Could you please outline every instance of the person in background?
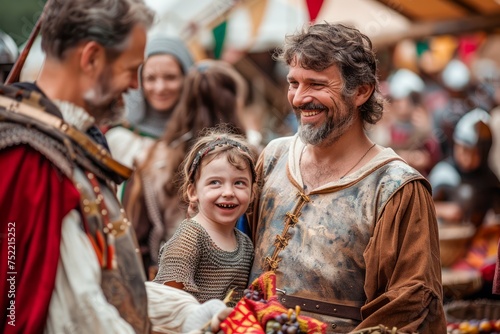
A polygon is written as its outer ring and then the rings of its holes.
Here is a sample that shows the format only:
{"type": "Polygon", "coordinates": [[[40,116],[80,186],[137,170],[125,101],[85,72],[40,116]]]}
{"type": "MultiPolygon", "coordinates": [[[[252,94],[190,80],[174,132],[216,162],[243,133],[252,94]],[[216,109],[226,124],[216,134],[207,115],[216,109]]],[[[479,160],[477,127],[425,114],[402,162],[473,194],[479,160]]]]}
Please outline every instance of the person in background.
{"type": "Polygon", "coordinates": [[[245,82],[241,76],[228,62],[210,60],[204,60],[197,63],[187,75],[181,98],[166,128],[162,138],[136,159],[136,168],[135,175],[127,184],[123,201],[126,211],[133,219],[148,279],[154,279],[158,265],[158,254],[161,247],[174,233],[178,225],[186,216],[186,210],[179,196],[178,174],[180,165],[202,129],[222,123],[231,124],[240,135],[245,133],[239,117],[246,92],[245,82]]]}
{"type": "MultiPolygon", "coordinates": [[[[449,230],[454,226],[461,227],[471,226],[471,237],[469,242],[465,247],[462,255],[458,255],[455,259],[447,260],[446,266],[450,268],[452,276],[464,271],[482,278],[483,290],[478,292],[483,298],[491,296],[491,289],[500,233],[500,220],[493,218],[500,213],[500,182],[489,166],[488,161],[492,145],[492,132],[489,125],[490,116],[485,110],[475,109],[462,116],[455,127],[453,138],[454,142],[452,156],[438,163],[432,170],[428,178],[433,188],[433,197],[435,202],[436,212],[440,225],[449,230]]],[[[441,232],[446,238],[445,230],[441,232]]],[[[457,248],[457,254],[462,250],[457,248]]]]}
{"type": "Polygon", "coordinates": [[[488,162],[492,143],[492,132],[489,125],[490,116],[485,110],[475,109],[462,116],[454,130],[453,139],[454,143],[452,156],[438,163],[432,170],[428,178],[433,188],[433,196],[438,218],[448,222],[470,222],[477,228],[483,223],[487,213],[492,208],[500,213],[500,182],[489,166],[488,162]]]}
{"type": "Polygon", "coordinates": [[[470,98],[471,80],[471,75],[470,70],[467,65],[458,59],[453,59],[444,67],[439,76],[440,82],[446,93],[446,103],[438,108],[432,111],[433,123],[433,131],[440,144],[440,150],[442,154],[442,160],[451,156],[453,149],[453,135],[456,124],[464,114],[476,107],[474,101],[470,98]]]}
{"type": "Polygon", "coordinates": [[[411,166],[418,170],[422,175],[427,176],[431,169],[441,158],[439,143],[432,133],[432,125],[431,116],[425,108],[422,99],[425,86],[423,80],[415,73],[406,69],[399,69],[389,77],[388,89],[387,96],[390,100],[386,107],[382,121],[378,123],[370,132],[370,137],[378,144],[392,148],[400,156],[411,166]]]}
{"type": "Polygon", "coordinates": [[[212,130],[195,142],[183,163],[183,183],[181,188],[184,200],[189,203],[188,218],[182,222],[175,234],[165,245],[160,252],[160,260],[159,271],[155,278],[154,282],[182,289],[191,293],[202,303],[210,299],[224,299],[231,289],[235,289],[240,297],[246,286],[253,258],[253,245],[249,237],[235,228],[237,220],[246,212],[256,191],[256,179],[253,155],[243,137],[234,135],[224,130],[212,130]]]}
{"type": "Polygon", "coordinates": [[[391,149],[375,145],[364,130],[368,124],[375,124],[382,116],[383,102],[379,94],[376,57],[369,38],[358,30],[339,24],[322,23],[310,26],[287,38],[278,58],[284,60],[288,66],[288,99],[300,123],[298,135],[272,140],[261,154],[256,167],[262,190],[254,205],[254,212],[251,218],[255,257],[250,280],[269,270],[276,272],[276,285],[281,294],[278,299],[287,307],[301,306],[301,312],[328,324],[327,333],[345,333],[382,324],[406,333],[446,333],[446,323],[443,307],[438,230],[430,185],[423,176],[407,164],[391,149]]]}
{"type": "Polygon", "coordinates": [[[110,157],[104,137],[97,127],[121,117],[123,110],[122,94],[138,87],[137,72],[143,61],[147,30],[153,22],[154,14],[141,0],[75,0],[71,1],[49,0],[44,8],[41,24],[42,45],[47,57],[35,84],[26,82],[0,87],[0,163],[2,170],[0,181],[0,210],[2,214],[0,231],[1,307],[9,313],[0,318],[0,333],[150,333],[154,331],[188,332],[192,329],[200,329],[215,314],[227,310],[222,302],[214,300],[202,305],[185,292],[165,286],[147,288],[133,229],[115,194],[114,185],[121,182],[130,175],[131,171],[110,157]]]}
{"type": "Polygon", "coordinates": [[[127,119],[121,125],[110,128],[105,134],[114,159],[131,168],[136,157],[151,146],[155,140],[162,136],[165,126],[171,117],[180,98],[185,78],[193,62],[192,55],[182,40],[175,37],[157,35],[148,40],[145,53],[145,61],[139,72],[140,89],[130,91],[125,97],[126,115],[127,119]]]}

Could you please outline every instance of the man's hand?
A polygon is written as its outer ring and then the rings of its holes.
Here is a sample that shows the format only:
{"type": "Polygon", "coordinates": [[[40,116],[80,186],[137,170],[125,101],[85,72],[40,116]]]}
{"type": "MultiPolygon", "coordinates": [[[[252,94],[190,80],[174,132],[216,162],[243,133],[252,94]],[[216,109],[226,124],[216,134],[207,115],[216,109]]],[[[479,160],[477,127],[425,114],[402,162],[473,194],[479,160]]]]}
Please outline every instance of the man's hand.
{"type": "Polygon", "coordinates": [[[220,323],[231,313],[232,309],[227,307],[221,300],[213,299],[200,304],[198,308],[187,317],[182,328],[182,332],[192,334],[215,333],[219,332],[220,323]]]}
{"type": "Polygon", "coordinates": [[[207,333],[215,333],[219,332],[220,328],[220,324],[226,319],[233,310],[233,308],[227,308],[223,309],[217,314],[213,316],[211,322],[210,327],[210,331],[206,332],[207,333]]]}

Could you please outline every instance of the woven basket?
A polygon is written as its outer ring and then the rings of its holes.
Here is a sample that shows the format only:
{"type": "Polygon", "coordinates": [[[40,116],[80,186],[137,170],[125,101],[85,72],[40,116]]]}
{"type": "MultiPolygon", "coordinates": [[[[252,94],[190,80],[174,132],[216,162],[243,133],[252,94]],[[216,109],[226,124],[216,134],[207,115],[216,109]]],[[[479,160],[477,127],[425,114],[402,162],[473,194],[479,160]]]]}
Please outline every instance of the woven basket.
{"type": "Polygon", "coordinates": [[[460,300],[464,298],[473,294],[481,289],[483,285],[483,281],[480,272],[475,270],[463,270],[447,268],[443,268],[442,273],[442,279],[443,293],[446,298],[453,300],[460,300]]]}
{"type": "Polygon", "coordinates": [[[474,235],[476,230],[475,226],[469,223],[465,224],[439,223],[439,230],[440,251],[441,265],[444,267],[448,267],[454,264],[458,260],[464,257],[467,251],[469,245],[474,235]]]}
{"type": "Polygon", "coordinates": [[[500,319],[500,301],[483,299],[478,300],[468,301],[454,301],[444,306],[446,318],[448,323],[459,323],[463,321],[487,319],[488,320],[495,320],[500,319]]]}

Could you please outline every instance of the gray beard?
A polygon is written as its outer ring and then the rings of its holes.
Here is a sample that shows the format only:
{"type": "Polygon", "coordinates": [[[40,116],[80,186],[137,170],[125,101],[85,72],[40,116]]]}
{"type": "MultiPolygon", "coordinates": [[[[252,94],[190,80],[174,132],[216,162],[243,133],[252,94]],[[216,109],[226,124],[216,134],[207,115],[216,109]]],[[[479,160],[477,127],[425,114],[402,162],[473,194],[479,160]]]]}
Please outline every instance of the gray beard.
{"type": "Polygon", "coordinates": [[[326,123],[322,124],[320,128],[316,129],[312,124],[301,125],[299,129],[299,135],[302,141],[307,144],[313,145],[317,145],[321,143],[330,135],[333,130],[333,122],[330,118],[326,123]]]}
{"type": "Polygon", "coordinates": [[[93,90],[89,90],[84,96],[84,100],[86,104],[86,108],[87,112],[95,118],[96,124],[101,125],[113,125],[117,124],[123,120],[125,113],[125,109],[123,103],[117,99],[106,96],[100,96],[93,90]]]}
{"type": "Polygon", "coordinates": [[[332,117],[331,117],[323,124],[319,128],[315,128],[312,124],[301,125],[299,129],[299,135],[302,141],[307,144],[314,145],[325,144],[330,145],[338,141],[341,136],[345,133],[352,124],[353,120],[355,117],[356,109],[351,105],[347,105],[347,115],[340,119],[336,125],[332,117]],[[334,131],[336,132],[334,136],[331,136],[334,131]]]}
{"type": "Polygon", "coordinates": [[[115,101],[106,107],[94,107],[93,113],[97,123],[100,125],[115,125],[120,123],[124,119],[125,111],[124,106],[120,105],[115,101]]]}

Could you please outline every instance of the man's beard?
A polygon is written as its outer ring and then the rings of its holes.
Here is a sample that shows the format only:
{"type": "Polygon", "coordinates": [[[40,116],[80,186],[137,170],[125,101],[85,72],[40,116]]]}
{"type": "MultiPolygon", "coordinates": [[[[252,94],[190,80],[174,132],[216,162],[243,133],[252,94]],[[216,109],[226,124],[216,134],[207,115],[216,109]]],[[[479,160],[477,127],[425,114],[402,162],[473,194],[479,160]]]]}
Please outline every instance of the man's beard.
{"type": "Polygon", "coordinates": [[[294,108],[299,124],[301,118],[300,113],[302,109],[311,110],[320,110],[327,113],[327,117],[326,122],[317,127],[313,124],[301,124],[299,130],[299,135],[302,141],[307,144],[314,145],[325,144],[329,145],[337,141],[348,129],[351,126],[355,116],[356,109],[353,103],[348,99],[343,99],[344,106],[340,108],[337,106],[333,111],[333,115],[329,115],[331,110],[325,106],[311,103],[294,108]],[[335,114],[339,114],[339,118],[334,119],[335,114]]]}
{"type": "Polygon", "coordinates": [[[99,125],[113,125],[119,123],[123,118],[125,111],[123,100],[121,94],[117,96],[110,88],[110,76],[104,74],[101,77],[97,86],[85,92],[83,98],[86,105],[86,111],[95,118],[96,123],[99,125]]]}

